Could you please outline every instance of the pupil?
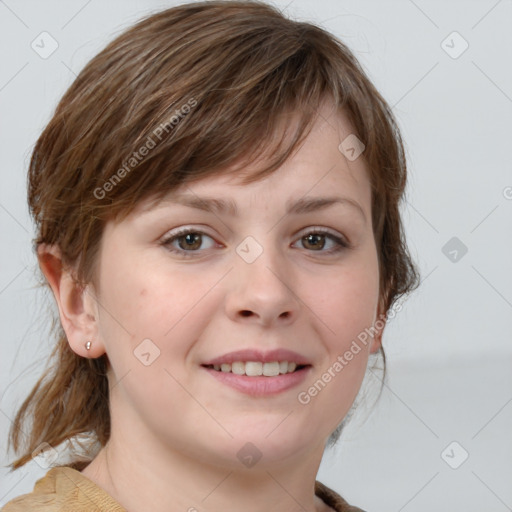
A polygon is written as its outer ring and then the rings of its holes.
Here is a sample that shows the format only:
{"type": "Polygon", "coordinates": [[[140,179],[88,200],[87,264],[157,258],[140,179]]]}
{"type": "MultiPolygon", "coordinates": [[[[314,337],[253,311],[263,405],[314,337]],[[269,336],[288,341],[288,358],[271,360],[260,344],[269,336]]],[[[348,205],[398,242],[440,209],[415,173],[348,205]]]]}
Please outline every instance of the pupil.
{"type": "Polygon", "coordinates": [[[184,236],[186,243],[189,248],[190,248],[193,244],[194,248],[197,243],[197,241],[200,237],[200,235],[196,233],[189,233],[184,236]]]}
{"type": "MultiPolygon", "coordinates": [[[[322,237],[323,237],[323,235],[319,235],[311,234],[306,237],[307,244],[308,242],[308,245],[311,241],[312,238],[314,240],[313,243],[315,246],[317,242],[318,243],[319,240],[318,239],[322,237]]],[[[323,245],[322,246],[323,248],[323,245]]]]}

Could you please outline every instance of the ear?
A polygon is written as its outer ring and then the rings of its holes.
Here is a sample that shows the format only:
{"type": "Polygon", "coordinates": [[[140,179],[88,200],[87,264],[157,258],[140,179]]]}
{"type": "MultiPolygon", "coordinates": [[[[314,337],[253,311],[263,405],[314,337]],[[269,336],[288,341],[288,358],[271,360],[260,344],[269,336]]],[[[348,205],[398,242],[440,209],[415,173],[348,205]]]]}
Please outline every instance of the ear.
{"type": "Polygon", "coordinates": [[[56,245],[40,244],[37,249],[37,253],[39,265],[53,292],[58,307],[61,323],[67,337],[69,345],[75,353],[83,357],[89,357],[93,358],[100,357],[105,351],[99,338],[97,325],[98,315],[97,303],[93,295],[89,292],[88,287],[80,287],[76,282],[71,270],[66,269],[62,261],[60,248],[56,245]],[[88,351],[85,346],[87,341],[91,341],[91,347],[88,351]]]}
{"type": "Polygon", "coordinates": [[[372,332],[375,332],[371,344],[370,353],[375,353],[381,348],[382,344],[382,338],[387,319],[387,316],[384,311],[384,307],[382,302],[380,300],[376,318],[373,324],[372,332]]]}

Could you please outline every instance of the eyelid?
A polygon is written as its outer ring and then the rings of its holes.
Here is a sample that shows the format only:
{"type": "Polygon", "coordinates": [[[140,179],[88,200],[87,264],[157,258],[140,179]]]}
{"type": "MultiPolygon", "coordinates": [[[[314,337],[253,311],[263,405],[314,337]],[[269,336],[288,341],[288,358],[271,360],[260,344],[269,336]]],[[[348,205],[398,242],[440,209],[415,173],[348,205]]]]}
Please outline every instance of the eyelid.
{"type": "MultiPolygon", "coordinates": [[[[192,233],[194,234],[198,234],[209,237],[218,245],[218,243],[215,239],[215,236],[210,234],[202,227],[187,226],[185,227],[177,228],[168,232],[161,238],[160,243],[165,246],[175,239],[185,236],[192,233]]],[[[187,252],[193,252],[192,250],[187,252]]]]}
{"type": "Polygon", "coordinates": [[[215,235],[210,234],[207,230],[207,228],[200,225],[199,226],[189,225],[184,226],[175,228],[170,230],[164,234],[161,238],[161,243],[165,243],[165,242],[177,237],[185,235],[191,233],[198,233],[204,235],[206,235],[214,240],[215,235]]]}
{"type": "MultiPolygon", "coordinates": [[[[181,227],[175,230],[171,230],[166,233],[161,239],[165,241],[183,234],[186,234],[192,232],[196,233],[205,234],[213,239],[215,236],[208,233],[203,226],[196,227],[192,225],[189,226],[181,227]]],[[[309,233],[313,231],[331,235],[342,239],[348,244],[350,243],[346,236],[330,229],[322,226],[312,225],[314,226],[309,226],[297,232],[294,236],[301,238],[300,234],[303,233],[304,235],[309,233]]]]}
{"type": "Polygon", "coordinates": [[[339,239],[339,240],[344,242],[348,246],[352,245],[349,240],[346,236],[336,231],[331,230],[330,228],[326,228],[322,226],[313,226],[308,227],[303,230],[299,231],[299,234],[302,233],[304,234],[300,238],[305,235],[313,232],[316,233],[329,235],[335,239],[339,239]]]}
{"type": "MultiPolygon", "coordinates": [[[[328,228],[317,226],[308,226],[294,235],[295,244],[309,234],[314,234],[326,236],[335,242],[336,246],[326,251],[322,250],[317,251],[304,249],[308,252],[327,256],[336,254],[344,250],[351,249],[354,247],[346,236],[333,231],[328,228]]],[[[203,227],[185,226],[171,231],[164,235],[160,243],[171,252],[178,254],[184,257],[194,257],[194,253],[201,254],[204,250],[187,251],[182,249],[177,249],[171,246],[171,242],[188,234],[198,234],[211,238],[218,247],[219,245],[214,236],[210,235],[203,227]]]]}

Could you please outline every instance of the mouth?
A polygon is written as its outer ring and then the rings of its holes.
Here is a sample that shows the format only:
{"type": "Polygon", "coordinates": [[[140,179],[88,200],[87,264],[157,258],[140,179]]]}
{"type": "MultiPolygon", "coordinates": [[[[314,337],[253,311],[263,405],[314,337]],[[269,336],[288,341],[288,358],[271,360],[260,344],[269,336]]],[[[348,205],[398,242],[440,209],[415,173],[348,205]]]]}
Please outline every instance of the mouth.
{"type": "Polygon", "coordinates": [[[229,373],[241,376],[254,377],[258,377],[263,376],[268,378],[295,373],[311,366],[308,364],[298,364],[294,362],[284,361],[272,361],[268,362],[254,361],[234,361],[233,363],[211,364],[201,365],[208,369],[223,373],[229,373]]]}
{"type": "Polygon", "coordinates": [[[300,354],[286,349],[278,349],[265,352],[255,349],[248,349],[229,353],[204,362],[200,366],[216,381],[236,391],[252,397],[271,397],[304,384],[313,367],[311,360],[300,354]]]}
{"type": "Polygon", "coordinates": [[[312,370],[311,359],[294,351],[282,348],[268,351],[263,351],[256,349],[244,349],[228,353],[203,362],[200,366],[216,381],[241,393],[254,397],[268,397],[291,389],[303,384],[312,370]]]}

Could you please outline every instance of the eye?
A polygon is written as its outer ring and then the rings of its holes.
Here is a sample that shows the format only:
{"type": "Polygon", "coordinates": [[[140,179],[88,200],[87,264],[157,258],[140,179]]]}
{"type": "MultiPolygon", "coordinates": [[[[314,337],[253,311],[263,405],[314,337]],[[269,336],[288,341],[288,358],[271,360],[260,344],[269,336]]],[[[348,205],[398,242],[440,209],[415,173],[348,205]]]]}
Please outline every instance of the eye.
{"type": "Polygon", "coordinates": [[[308,232],[300,238],[301,244],[307,248],[313,247],[313,252],[320,252],[326,254],[331,254],[339,252],[345,249],[349,249],[351,247],[349,243],[340,237],[324,229],[318,228],[308,232]],[[330,239],[333,246],[328,250],[323,250],[326,244],[325,239],[330,239]]]}
{"type": "Polygon", "coordinates": [[[213,239],[202,231],[191,229],[183,229],[164,239],[161,243],[165,246],[172,252],[177,253],[185,257],[189,257],[193,255],[188,253],[198,252],[198,250],[202,244],[202,239],[205,237],[213,241],[213,239]],[[178,248],[176,248],[174,242],[177,242],[178,248]]]}
{"type": "MultiPolygon", "coordinates": [[[[205,237],[213,242],[207,247],[202,249],[210,249],[215,246],[215,242],[212,237],[199,230],[190,228],[186,228],[174,233],[167,237],[161,242],[167,249],[184,257],[193,257],[195,253],[199,253],[205,237]]],[[[351,248],[351,244],[344,239],[322,228],[315,228],[310,231],[305,233],[299,240],[304,248],[310,251],[326,254],[333,254],[351,248]],[[323,250],[326,246],[326,240],[330,241],[332,247],[327,250],[323,250]]]]}

